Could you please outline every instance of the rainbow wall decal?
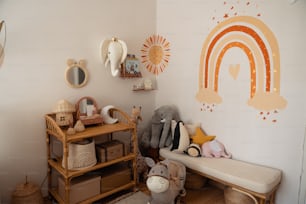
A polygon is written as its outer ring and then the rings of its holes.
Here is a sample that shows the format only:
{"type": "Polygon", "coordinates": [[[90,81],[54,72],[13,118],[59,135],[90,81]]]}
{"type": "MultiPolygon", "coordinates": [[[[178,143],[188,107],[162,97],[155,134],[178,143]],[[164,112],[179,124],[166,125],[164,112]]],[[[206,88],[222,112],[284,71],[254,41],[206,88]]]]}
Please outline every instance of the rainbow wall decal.
{"type": "MultiPolygon", "coordinates": [[[[210,32],[203,45],[201,55],[199,73],[199,90],[196,96],[197,100],[204,104],[218,104],[222,102],[222,98],[218,93],[218,83],[221,64],[223,57],[228,50],[234,47],[241,49],[248,58],[250,70],[250,97],[247,104],[259,110],[270,111],[285,108],[287,104],[286,100],[280,95],[280,63],[278,43],[272,31],[261,21],[255,17],[247,16],[236,16],[227,19],[221,22],[210,32]]],[[[229,68],[233,68],[232,64],[229,68]]]]}

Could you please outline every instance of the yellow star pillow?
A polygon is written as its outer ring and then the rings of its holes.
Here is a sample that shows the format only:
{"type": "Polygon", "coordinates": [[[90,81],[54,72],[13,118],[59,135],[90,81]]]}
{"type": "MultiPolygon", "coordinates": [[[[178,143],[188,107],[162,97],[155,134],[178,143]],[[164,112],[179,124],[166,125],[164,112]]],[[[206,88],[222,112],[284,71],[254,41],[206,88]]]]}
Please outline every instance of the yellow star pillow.
{"type": "Polygon", "coordinates": [[[215,139],[216,136],[210,136],[205,134],[200,127],[197,127],[195,133],[196,134],[192,136],[192,142],[197,144],[202,145],[204,143],[212,140],[215,139]]]}

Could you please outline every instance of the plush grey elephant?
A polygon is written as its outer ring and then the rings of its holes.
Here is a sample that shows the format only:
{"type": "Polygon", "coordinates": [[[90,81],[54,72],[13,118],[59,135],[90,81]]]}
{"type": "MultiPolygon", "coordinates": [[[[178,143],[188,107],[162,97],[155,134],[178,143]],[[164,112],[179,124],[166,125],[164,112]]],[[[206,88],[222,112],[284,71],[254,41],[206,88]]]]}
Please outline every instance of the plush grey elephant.
{"type": "Polygon", "coordinates": [[[178,121],[180,120],[178,112],[176,107],[172,105],[164,105],[166,106],[162,106],[155,110],[151,120],[150,121],[142,136],[141,137],[140,145],[145,148],[150,147],[155,149],[170,146],[172,142],[171,131],[171,121],[174,120],[178,121]]]}

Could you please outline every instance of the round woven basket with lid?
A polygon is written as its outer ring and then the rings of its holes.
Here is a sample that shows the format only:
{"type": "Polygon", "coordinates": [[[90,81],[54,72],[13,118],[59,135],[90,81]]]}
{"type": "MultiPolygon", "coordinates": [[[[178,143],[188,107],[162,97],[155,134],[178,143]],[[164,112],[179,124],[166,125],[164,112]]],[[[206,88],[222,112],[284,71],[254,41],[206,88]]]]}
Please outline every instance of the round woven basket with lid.
{"type": "Polygon", "coordinates": [[[41,191],[38,186],[32,183],[30,183],[26,182],[26,183],[18,185],[12,195],[12,204],[42,204],[44,203],[41,191]]]}
{"type": "Polygon", "coordinates": [[[244,204],[258,204],[257,200],[251,195],[247,193],[234,188],[228,187],[227,186],[224,190],[224,194],[225,204],[235,204],[239,203],[244,204]]]}
{"type": "Polygon", "coordinates": [[[190,189],[200,189],[206,184],[207,180],[208,179],[200,175],[194,173],[188,172],[186,172],[186,175],[185,188],[190,189]]]}

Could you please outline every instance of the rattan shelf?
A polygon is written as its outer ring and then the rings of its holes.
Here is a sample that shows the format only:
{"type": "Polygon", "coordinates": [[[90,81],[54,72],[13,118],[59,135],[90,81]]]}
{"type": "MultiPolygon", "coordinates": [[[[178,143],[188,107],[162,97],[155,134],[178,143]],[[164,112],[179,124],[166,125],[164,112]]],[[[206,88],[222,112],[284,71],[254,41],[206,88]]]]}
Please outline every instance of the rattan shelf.
{"type": "Polygon", "coordinates": [[[101,193],[98,195],[81,202],[82,203],[91,203],[122,190],[136,187],[136,161],[137,141],[136,124],[131,121],[129,116],[124,112],[115,108],[112,111],[112,117],[118,118],[118,123],[112,124],[105,124],[87,127],[83,132],[79,132],[70,136],[66,133],[67,129],[58,126],[55,120],[55,114],[45,114],[46,128],[47,156],[48,158],[48,187],[49,193],[57,202],[62,203],[69,204],[70,192],[70,185],[71,179],[103,168],[123,162],[130,161],[132,165],[130,165],[132,169],[132,179],[130,183],[118,187],[106,192],[101,193]],[[68,143],[74,142],[88,138],[92,138],[100,136],[107,136],[116,132],[130,132],[130,138],[131,150],[127,155],[107,162],[99,162],[95,165],[90,167],[79,170],[69,170],[68,167],[67,159],[64,159],[64,168],[62,164],[62,158],[57,158],[52,155],[52,151],[51,138],[53,137],[62,143],[63,149],[63,158],[68,158],[69,147],[68,143]],[[54,175],[52,171],[56,171],[64,179],[65,185],[65,198],[60,197],[56,189],[52,183],[54,175]]]}

